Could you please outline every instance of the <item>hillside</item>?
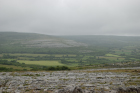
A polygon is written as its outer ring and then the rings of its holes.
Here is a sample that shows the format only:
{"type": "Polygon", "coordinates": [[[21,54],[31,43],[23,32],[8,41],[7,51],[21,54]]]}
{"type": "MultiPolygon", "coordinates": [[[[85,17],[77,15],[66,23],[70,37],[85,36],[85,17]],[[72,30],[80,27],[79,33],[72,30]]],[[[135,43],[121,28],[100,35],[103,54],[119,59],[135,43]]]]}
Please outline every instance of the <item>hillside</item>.
{"type": "Polygon", "coordinates": [[[25,33],[9,32],[0,32],[0,45],[3,46],[8,46],[6,45],[11,46],[12,44],[12,46],[33,47],[40,48],[49,47],[53,48],[51,47],[73,47],[82,46],[86,46],[86,44],[76,42],[72,40],[64,39],[61,38],[56,36],[45,35],[32,33],[25,33]]]}
{"type": "Polygon", "coordinates": [[[131,46],[135,45],[139,46],[140,44],[140,37],[136,36],[114,36],[96,35],[92,35],[70,36],[55,36],[39,34],[31,33],[26,33],[8,32],[0,32],[0,45],[3,46],[18,46],[27,47],[34,48],[32,47],[39,48],[46,48],[44,47],[53,48],[67,47],[71,47],[88,46],[95,46],[112,47],[116,47],[131,46]]]}
{"type": "Polygon", "coordinates": [[[80,35],[82,36],[76,35],[78,36],[61,36],[62,38],[69,39],[79,42],[87,44],[91,46],[96,46],[111,47],[120,47],[127,46],[140,45],[140,37],[138,36],[111,36],[107,35],[109,36],[105,35],[80,35]]]}
{"type": "MultiPolygon", "coordinates": [[[[99,36],[95,35],[87,36],[54,36],[38,34],[30,33],[26,33],[6,32],[0,32],[0,61],[1,67],[7,67],[17,69],[25,69],[26,66],[26,70],[49,70],[49,68],[44,67],[45,66],[49,67],[50,66],[63,66],[74,67],[71,69],[76,69],[88,67],[94,68],[101,67],[132,67],[139,66],[140,64],[140,37],[136,37],[116,36],[99,36]],[[83,67],[78,67],[78,66],[82,66],[83,67]]],[[[60,70],[60,68],[50,68],[51,71],[52,70],[60,70]]]]}

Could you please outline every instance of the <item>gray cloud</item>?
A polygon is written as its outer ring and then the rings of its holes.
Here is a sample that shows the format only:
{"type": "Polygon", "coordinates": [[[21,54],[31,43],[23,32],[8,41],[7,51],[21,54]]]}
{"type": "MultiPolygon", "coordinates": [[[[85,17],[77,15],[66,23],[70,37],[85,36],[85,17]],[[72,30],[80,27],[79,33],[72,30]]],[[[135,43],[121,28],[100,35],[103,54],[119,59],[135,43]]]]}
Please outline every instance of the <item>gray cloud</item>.
{"type": "Polygon", "coordinates": [[[107,35],[140,35],[140,0],[0,0],[0,31],[8,31],[27,32],[31,32],[48,34],[55,35],[90,35],[94,34],[107,35]]]}

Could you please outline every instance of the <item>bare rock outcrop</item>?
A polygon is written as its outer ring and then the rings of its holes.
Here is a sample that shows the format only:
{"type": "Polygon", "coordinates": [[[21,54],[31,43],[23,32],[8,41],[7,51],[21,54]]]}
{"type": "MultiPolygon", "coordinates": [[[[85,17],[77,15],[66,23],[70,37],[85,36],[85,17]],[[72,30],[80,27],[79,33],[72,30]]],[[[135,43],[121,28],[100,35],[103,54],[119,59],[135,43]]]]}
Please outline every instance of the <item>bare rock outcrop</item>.
{"type": "Polygon", "coordinates": [[[129,87],[127,88],[119,88],[117,89],[117,93],[140,93],[140,87],[135,88],[137,87],[129,87]]]}
{"type": "MultiPolygon", "coordinates": [[[[71,86],[67,87],[63,89],[56,90],[55,93],[95,93],[94,90],[86,90],[85,88],[85,90],[79,87],[80,86],[71,87],[73,86],[69,87],[71,86]]],[[[100,92],[103,93],[105,92],[100,92]]]]}
{"type": "Polygon", "coordinates": [[[75,87],[72,93],[84,93],[82,89],[79,87],[75,87]]]}
{"type": "Polygon", "coordinates": [[[66,87],[66,88],[55,91],[55,93],[85,93],[81,88],[76,86],[77,87],[66,87]]]}

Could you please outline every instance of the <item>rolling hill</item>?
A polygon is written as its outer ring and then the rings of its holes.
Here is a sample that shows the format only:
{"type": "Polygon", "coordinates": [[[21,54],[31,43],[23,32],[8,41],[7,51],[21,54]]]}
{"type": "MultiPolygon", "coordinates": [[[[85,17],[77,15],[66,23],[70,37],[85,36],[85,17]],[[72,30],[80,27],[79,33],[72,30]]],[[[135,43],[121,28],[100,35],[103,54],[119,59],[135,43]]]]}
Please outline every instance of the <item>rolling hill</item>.
{"type": "Polygon", "coordinates": [[[38,48],[41,47],[39,48],[50,47],[48,48],[57,47],[76,47],[81,46],[85,46],[87,45],[83,43],[79,43],[72,40],[67,39],[63,39],[59,37],[55,36],[46,35],[31,33],[25,33],[9,32],[0,32],[0,45],[3,46],[15,46],[34,47],[38,48]]]}

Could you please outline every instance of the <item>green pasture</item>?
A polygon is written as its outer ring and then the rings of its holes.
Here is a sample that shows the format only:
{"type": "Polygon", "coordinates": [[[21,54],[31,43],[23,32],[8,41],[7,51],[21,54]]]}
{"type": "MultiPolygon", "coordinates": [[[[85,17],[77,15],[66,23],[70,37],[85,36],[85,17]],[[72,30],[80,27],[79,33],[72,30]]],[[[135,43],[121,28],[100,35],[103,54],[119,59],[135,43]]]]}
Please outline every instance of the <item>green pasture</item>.
{"type": "Polygon", "coordinates": [[[0,64],[0,67],[3,67],[16,69],[22,69],[20,70],[25,69],[30,70],[32,68],[26,67],[17,66],[11,65],[6,65],[0,64]]]}
{"type": "Polygon", "coordinates": [[[17,60],[15,59],[2,59],[5,60],[12,61],[13,60],[17,60]]]}
{"type": "Polygon", "coordinates": [[[110,57],[122,57],[117,55],[112,54],[105,54],[105,56],[110,57]]]}
{"type": "MultiPolygon", "coordinates": [[[[88,56],[85,56],[81,59],[84,60],[85,60],[89,58],[90,57],[88,56]]],[[[93,56],[89,56],[92,57],[95,57],[93,56]]]]}
{"type": "Polygon", "coordinates": [[[127,55],[130,55],[131,54],[131,50],[127,50],[123,52],[127,55]]]}
{"type": "Polygon", "coordinates": [[[55,54],[52,56],[59,57],[64,57],[62,56],[67,57],[65,56],[71,57],[75,57],[77,55],[71,54],[67,54],[69,55],[64,54],[66,55],[60,54],[55,54]]]}
{"type": "Polygon", "coordinates": [[[115,52],[115,54],[119,55],[125,53],[126,55],[130,55],[131,53],[131,48],[130,50],[126,49],[122,49],[124,50],[114,50],[115,52]]]}
{"type": "Polygon", "coordinates": [[[114,50],[115,52],[115,54],[119,55],[125,53],[121,50],[114,50]]]}
{"type": "Polygon", "coordinates": [[[63,57],[63,55],[57,54],[52,56],[59,57],[63,57]]]}
{"type": "Polygon", "coordinates": [[[75,62],[73,61],[78,62],[78,60],[73,59],[69,59],[66,61],[68,61],[75,62]]]}
{"type": "Polygon", "coordinates": [[[21,60],[17,60],[17,62],[28,64],[42,65],[47,66],[63,66],[65,64],[62,64],[57,61],[47,61],[49,60],[45,61],[35,61],[21,60]]]}
{"type": "Polygon", "coordinates": [[[30,60],[34,58],[24,57],[18,57],[18,60],[30,60]]]}
{"type": "Polygon", "coordinates": [[[15,54],[10,54],[8,55],[15,56],[30,56],[35,57],[40,56],[40,57],[44,56],[48,56],[48,54],[32,54],[24,53],[26,54],[17,53],[13,53],[15,54]]]}
{"type": "Polygon", "coordinates": [[[79,66],[78,63],[67,63],[66,66],[70,67],[74,67],[79,66]]]}
{"type": "Polygon", "coordinates": [[[118,61],[122,61],[126,58],[119,57],[115,57],[109,56],[111,57],[103,56],[98,58],[103,58],[108,59],[113,61],[113,60],[118,61]],[[119,60],[117,60],[117,59],[118,59],[119,60]]]}
{"type": "MultiPolygon", "coordinates": [[[[24,54],[20,53],[16,53],[12,54],[11,53],[8,55],[15,56],[30,56],[35,57],[40,56],[41,57],[46,56],[50,56],[61,57],[66,56],[73,57],[77,56],[74,54],[67,54],[69,55],[65,54],[66,55],[60,54],[30,54],[26,53],[24,54]]],[[[2,55],[4,54],[0,54],[0,57],[4,56],[2,55]]]]}

